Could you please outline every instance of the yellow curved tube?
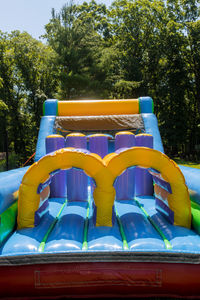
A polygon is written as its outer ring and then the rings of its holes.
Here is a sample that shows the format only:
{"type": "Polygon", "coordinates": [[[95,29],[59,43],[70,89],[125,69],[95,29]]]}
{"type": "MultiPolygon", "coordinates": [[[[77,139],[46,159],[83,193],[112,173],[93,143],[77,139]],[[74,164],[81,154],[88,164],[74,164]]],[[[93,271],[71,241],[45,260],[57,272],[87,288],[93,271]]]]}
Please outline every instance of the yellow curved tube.
{"type": "Polygon", "coordinates": [[[96,181],[96,188],[94,191],[94,200],[97,207],[97,215],[96,226],[112,226],[112,209],[115,198],[115,190],[113,186],[114,180],[118,176],[127,168],[131,166],[137,165],[148,168],[153,168],[160,171],[164,179],[170,183],[172,191],[168,198],[168,202],[170,209],[174,211],[174,219],[176,225],[182,226],[190,228],[191,224],[191,207],[188,190],[183,176],[178,166],[164,154],[156,150],[143,147],[135,147],[126,150],[118,154],[114,153],[107,155],[103,160],[96,154],[88,154],[72,148],[66,148],[55,151],[53,154],[48,154],[30,167],[24,176],[19,191],[18,214],[18,228],[29,227],[34,227],[34,215],[39,205],[40,195],[37,194],[38,184],[45,182],[48,178],[50,173],[57,169],[65,169],[73,167],[81,168],[96,181]]]}
{"type": "Polygon", "coordinates": [[[94,178],[98,185],[98,175],[96,178],[96,174],[101,174],[103,169],[105,169],[104,163],[103,163],[101,158],[96,154],[92,154],[92,155],[77,151],[73,148],[65,148],[56,151],[52,154],[48,154],[32,165],[25,174],[22,180],[19,191],[18,210],[18,228],[30,227],[34,227],[34,215],[39,206],[40,197],[37,193],[37,191],[39,184],[45,182],[49,178],[49,174],[53,171],[57,169],[67,169],[73,167],[84,169],[88,175],[94,178]]]}
{"type": "Polygon", "coordinates": [[[179,167],[174,161],[170,159],[164,154],[156,150],[148,148],[142,147],[135,147],[126,150],[113,157],[109,161],[108,157],[104,157],[107,167],[113,175],[114,179],[122,173],[128,167],[136,165],[147,168],[153,168],[159,171],[164,179],[169,182],[171,186],[172,192],[168,197],[168,203],[170,208],[174,213],[174,219],[175,225],[183,226],[189,228],[191,227],[191,206],[188,189],[185,183],[184,177],[179,167]]]}

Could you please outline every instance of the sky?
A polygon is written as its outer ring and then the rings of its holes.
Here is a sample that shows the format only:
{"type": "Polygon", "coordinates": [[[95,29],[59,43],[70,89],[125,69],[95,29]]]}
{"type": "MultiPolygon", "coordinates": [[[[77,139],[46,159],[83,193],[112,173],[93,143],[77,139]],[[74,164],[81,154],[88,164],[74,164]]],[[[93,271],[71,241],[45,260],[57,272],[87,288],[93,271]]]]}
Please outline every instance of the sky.
{"type": "MultiPolygon", "coordinates": [[[[14,30],[20,30],[21,32],[26,31],[34,37],[34,38],[39,39],[42,34],[44,34],[44,26],[48,23],[51,16],[51,11],[53,7],[58,12],[64,4],[65,4],[69,1],[59,0],[0,0],[0,30],[4,32],[10,32],[14,30]]],[[[109,6],[113,0],[96,0],[97,3],[103,3],[109,6]]],[[[81,4],[84,0],[74,0],[74,3],[81,4]]]]}

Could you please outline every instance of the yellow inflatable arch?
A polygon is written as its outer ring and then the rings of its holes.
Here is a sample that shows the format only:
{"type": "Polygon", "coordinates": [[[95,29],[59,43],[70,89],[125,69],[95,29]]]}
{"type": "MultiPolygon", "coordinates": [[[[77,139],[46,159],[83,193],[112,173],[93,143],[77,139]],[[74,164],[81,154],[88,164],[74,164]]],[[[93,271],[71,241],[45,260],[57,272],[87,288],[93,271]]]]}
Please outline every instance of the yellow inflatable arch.
{"type": "Polygon", "coordinates": [[[37,193],[38,185],[48,180],[50,173],[57,169],[67,169],[73,167],[81,168],[96,181],[96,187],[94,191],[94,200],[97,207],[97,213],[96,226],[112,226],[112,209],[115,198],[115,191],[113,184],[116,178],[127,168],[131,166],[137,165],[148,168],[153,168],[160,171],[164,179],[170,183],[172,192],[168,197],[168,202],[170,209],[174,211],[174,216],[175,224],[189,228],[191,225],[191,209],[188,190],[183,176],[177,165],[165,155],[156,150],[142,147],[135,147],[126,150],[118,154],[114,153],[109,154],[102,160],[98,155],[85,153],[72,148],[67,148],[58,150],[52,154],[48,154],[32,165],[28,170],[24,176],[19,190],[18,213],[18,228],[30,227],[34,227],[34,219],[35,211],[39,208],[40,197],[37,193]]]}
{"type": "Polygon", "coordinates": [[[135,147],[126,150],[118,154],[109,154],[104,158],[104,162],[108,170],[112,173],[114,180],[120,174],[127,168],[133,166],[139,166],[147,168],[152,168],[160,172],[162,176],[166,181],[170,183],[172,192],[173,193],[168,195],[168,204],[170,208],[174,213],[174,224],[176,225],[183,226],[189,228],[191,227],[191,206],[188,189],[185,182],[185,179],[180,169],[176,163],[164,154],[156,150],[144,147],[135,147]]]}
{"type": "Polygon", "coordinates": [[[101,186],[101,182],[98,181],[99,178],[107,176],[107,180],[108,184],[112,182],[111,178],[108,178],[108,172],[105,171],[106,167],[103,162],[101,158],[96,154],[88,154],[77,150],[73,148],[65,148],[56,151],[43,157],[37,162],[32,165],[25,174],[23,178],[19,189],[18,210],[18,229],[26,227],[34,227],[34,218],[35,212],[39,207],[40,200],[40,196],[37,192],[38,187],[40,183],[43,183],[48,180],[51,172],[58,169],[67,169],[73,167],[81,168],[90,176],[95,179],[97,185],[101,186]]]}

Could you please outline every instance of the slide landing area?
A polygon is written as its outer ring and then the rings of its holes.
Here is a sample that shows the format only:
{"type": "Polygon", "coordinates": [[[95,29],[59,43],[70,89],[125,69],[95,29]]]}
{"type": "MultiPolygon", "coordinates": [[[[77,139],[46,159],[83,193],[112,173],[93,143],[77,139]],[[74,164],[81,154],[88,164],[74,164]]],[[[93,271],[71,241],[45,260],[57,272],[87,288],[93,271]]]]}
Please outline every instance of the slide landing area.
{"type": "Polygon", "coordinates": [[[53,198],[49,199],[49,212],[43,216],[39,225],[34,228],[26,228],[15,231],[1,248],[1,256],[47,253],[72,252],[98,252],[105,251],[160,252],[200,253],[200,237],[192,230],[182,227],[172,225],[160,214],[156,210],[154,205],[155,201],[154,197],[148,196],[143,196],[130,200],[121,200],[115,201],[115,218],[113,227],[95,227],[93,220],[93,201],[92,197],[86,202],[75,201],[69,203],[66,198],[53,198]]]}

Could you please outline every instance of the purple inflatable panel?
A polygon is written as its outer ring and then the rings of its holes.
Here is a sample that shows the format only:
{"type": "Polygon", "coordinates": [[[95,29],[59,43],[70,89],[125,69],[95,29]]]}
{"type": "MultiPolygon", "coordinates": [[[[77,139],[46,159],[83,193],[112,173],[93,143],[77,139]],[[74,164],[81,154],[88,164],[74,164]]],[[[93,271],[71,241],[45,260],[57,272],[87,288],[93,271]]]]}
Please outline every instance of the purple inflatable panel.
{"type": "Polygon", "coordinates": [[[89,137],[89,149],[91,153],[95,153],[102,157],[103,159],[108,153],[108,136],[107,136],[103,134],[94,134],[89,137]]]}
{"type": "MultiPolygon", "coordinates": [[[[136,196],[149,195],[153,195],[153,184],[152,175],[144,168],[137,167],[135,170],[135,194],[136,196]]],[[[153,136],[148,134],[138,134],[140,135],[136,135],[136,146],[143,147],[153,148],[153,136]]]]}
{"type": "MultiPolygon", "coordinates": [[[[50,197],[53,198],[63,198],[67,196],[66,176],[66,170],[61,170],[60,172],[53,176],[50,186],[50,197]]],[[[54,134],[56,135],[51,135],[46,137],[46,153],[50,153],[65,147],[65,140],[63,136],[54,134]]]]}
{"type": "MultiPolygon", "coordinates": [[[[108,154],[108,136],[103,134],[94,134],[89,136],[89,149],[91,153],[95,153],[99,155],[102,158],[108,154]]],[[[97,209],[95,204],[93,201],[93,221],[95,225],[96,223],[96,211],[97,209]]],[[[93,180],[91,180],[90,183],[92,193],[93,193],[95,186],[95,184],[93,180]]],[[[112,222],[114,225],[114,222],[112,218],[112,222]]]]}
{"type": "MultiPolygon", "coordinates": [[[[68,201],[87,201],[88,197],[88,177],[84,172],[83,170],[75,169],[69,169],[71,170],[67,170],[67,195],[68,201]]],[[[87,139],[85,135],[80,133],[72,133],[74,134],[69,134],[66,138],[66,147],[72,147],[76,148],[87,149],[87,139]]]]}
{"type": "MultiPolygon", "coordinates": [[[[134,180],[135,174],[135,168],[131,168],[125,171],[117,178],[115,183],[114,185],[116,192],[116,199],[119,200],[130,200],[134,198],[135,188],[135,184],[134,180]]],[[[120,132],[116,134],[115,139],[115,151],[118,152],[123,148],[127,148],[134,147],[135,145],[135,136],[133,133],[126,131],[128,132],[120,132]]]]}

